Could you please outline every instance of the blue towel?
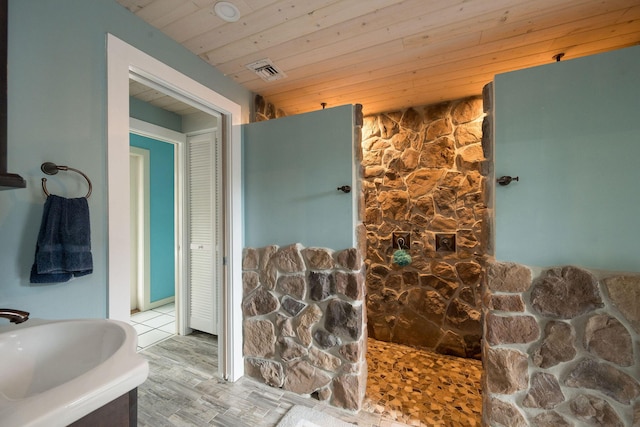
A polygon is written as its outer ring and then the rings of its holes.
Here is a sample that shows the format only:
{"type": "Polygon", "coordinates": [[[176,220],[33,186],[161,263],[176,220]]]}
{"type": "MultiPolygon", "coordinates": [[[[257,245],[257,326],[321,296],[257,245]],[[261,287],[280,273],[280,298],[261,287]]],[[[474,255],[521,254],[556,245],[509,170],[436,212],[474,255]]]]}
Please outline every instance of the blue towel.
{"type": "Polygon", "coordinates": [[[31,283],[50,283],[65,282],[74,277],[78,277],[92,273],[93,267],[90,240],[90,225],[88,204],[86,197],[69,199],[49,194],[45,202],[40,230],[38,236],[34,263],[32,267],[30,279],[31,283]]]}

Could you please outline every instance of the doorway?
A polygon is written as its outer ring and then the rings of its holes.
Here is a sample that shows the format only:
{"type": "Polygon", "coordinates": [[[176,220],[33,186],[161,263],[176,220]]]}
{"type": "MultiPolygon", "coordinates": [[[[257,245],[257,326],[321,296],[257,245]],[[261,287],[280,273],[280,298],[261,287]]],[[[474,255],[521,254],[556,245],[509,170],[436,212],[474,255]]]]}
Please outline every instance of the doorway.
{"type": "MultiPolygon", "coordinates": [[[[242,355],[242,315],[240,310],[242,294],[241,278],[242,238],[241,172],[240,121],[241,113],[239,105],[113,36],[109,34],[107,38],[108,54],[108,139],[107,143],[108,175],[108,237],[109,319],[125,320],[129,317],[130,267],[129,169],[123,170],[119,165],[128,164],[129,98],[128,84],[130,76],[134,74],[184,102],[221,115],[220,126],[223,169],[224,220],[222,226],[224,243],[220,252],[224,261],[224,267],[221,294],[221,309],[217,317],[220,327],[218,373],[224,378],[234,382],[244,374],[242,355]]],[[[178,306],[177,315],[181,324],[186,324],[187,311],[178,306]]],[[[186,301],[178,295],[178,300],[186,301]]],[[[186,292],[181,286],[180,292],[186,292]]]]}
{"type": "Polygon", "coordinates": [[[138,348],[143,349],[168,338],[178,332],[183,335],[190,333],[192,329],[219,336],[218,317],[222,282],[223,210],[220,136],[218,130],[219,116],[212,116],[132,80],[131,85],[132,102],[131,107],[130,166],[131,188],[131,321],[138,333],[138,348]],[[187,324],[183,326],[175,316],[175,306],[187,313],[187,324]],[[153,120],[161,126],[140,120],[135,117],[153,120]],[[167,129],[164,125],[173,126],[181,131],[167,129]]]}
{"type": "Polygon", "coordinates": [[[179,185],[182,166],[179,160],[179,147],[186,139],[185,135],[135,119],[131,119],[130,150],[131,270],[131,310],[144,311],[174,302],[177,285],[180,281],[179,249],[181,208],[179,203],[181,190],[179,185]]]}

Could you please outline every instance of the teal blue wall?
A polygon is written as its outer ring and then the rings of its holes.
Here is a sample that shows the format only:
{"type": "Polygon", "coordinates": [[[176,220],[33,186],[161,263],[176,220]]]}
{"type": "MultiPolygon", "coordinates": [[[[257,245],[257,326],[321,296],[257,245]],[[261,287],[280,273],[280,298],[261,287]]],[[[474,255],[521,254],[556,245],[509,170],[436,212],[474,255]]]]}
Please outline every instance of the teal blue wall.
{"type": "Polygon", "coordinates": [[[182,116],[152,105],[148,103],[132,97],[129,98],[130,117],[172,130],[178,132],[182,132],[182,116]]]}
{"type": "Polygon", "coordinates": [[[640,46],[499,75],[495,79],[495,176],[519,175],[520,182],[496,189],[496,258],[539,266],[574,264],[599,269],[623,271],[640,271],[640,240],[638,236],[640,212],[640,199],[638,189],[640,179],[640,46]]]}
{"type": "MultiPolygon", "coordinates": [[[[106,36],[108,32],[154,57],[241,105],[244,122],[248,121],[252,94],[152,27],[146,24],[113,0],[9,0],[8,105],[8,153],[9,171],[23,176],[27,181],[28,189],[0,191],[0,273],[0,305],[21,308],[33,313],[34,317],[56,318],[71,317],[107,317],[107,194],[106,159],[107,111],[106,36]],[[90,203],[94,273],[66,283],[36,286],[29,284],[29,270],[33,260],[37,234],[40,223],[44,198],[40,185],[40,166],[46,160],[84,170],[93,181],[94,187],[90,203]]],[[[49,180],[52,189],[60,189],[56,194],[74,196],[86,192],[85,184],[75,174],[61,173],[49,180]]]]}
{"type": "Polygon", "coordinates": [[[281,246],[298,242],[306,246],[324,247],[339,250],[352,247],[354,231],[352,201],[353,193],[347,194],[337,191],[337,186],[351,185],[353,169],[353,107],[348,105],[320,111],[261,122],[243,126],[243,183],[245,207],[245,247],[260,247],[275,244],[281,246]]]}
{"type": "Polygon", "coordinates": [[[175,200],[174,183],[175,169],[174,145],[169,143],[138,135],[130,134],[130,145],[149,150],[150,212],[150,303],[170,297],[175,296],[175,200]]]}

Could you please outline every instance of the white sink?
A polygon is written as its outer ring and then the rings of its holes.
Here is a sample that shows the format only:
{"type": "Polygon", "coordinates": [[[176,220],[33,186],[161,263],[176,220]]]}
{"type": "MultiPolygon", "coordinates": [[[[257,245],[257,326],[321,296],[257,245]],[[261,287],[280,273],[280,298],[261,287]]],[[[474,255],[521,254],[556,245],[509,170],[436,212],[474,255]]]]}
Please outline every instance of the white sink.
{"type": "Polygon", "coordinates": [[[0,424],[4,427],[66,426],[135,388],[144,382],[148,374],[148,362],[136,353],[137,337],[136,332],[131,325],[120,321],[95,319],[51,321],[32,319],[18,325],[0,325],[0,424]]]}

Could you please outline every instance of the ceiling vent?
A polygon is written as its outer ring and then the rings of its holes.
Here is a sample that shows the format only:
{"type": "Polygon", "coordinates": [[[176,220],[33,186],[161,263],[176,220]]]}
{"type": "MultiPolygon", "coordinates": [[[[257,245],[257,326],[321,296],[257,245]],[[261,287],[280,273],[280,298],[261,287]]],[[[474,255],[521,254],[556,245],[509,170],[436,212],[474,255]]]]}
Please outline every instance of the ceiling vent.
{"type": "Polygon", "coordinates": [[[279,69],[267,58],[246,65],[247,68],[255,72],[261,78],[266,81],[274,81],[286,77],[286,74],[279,69]]]}

